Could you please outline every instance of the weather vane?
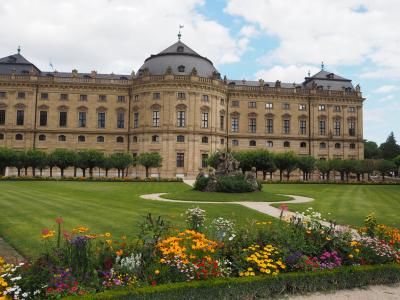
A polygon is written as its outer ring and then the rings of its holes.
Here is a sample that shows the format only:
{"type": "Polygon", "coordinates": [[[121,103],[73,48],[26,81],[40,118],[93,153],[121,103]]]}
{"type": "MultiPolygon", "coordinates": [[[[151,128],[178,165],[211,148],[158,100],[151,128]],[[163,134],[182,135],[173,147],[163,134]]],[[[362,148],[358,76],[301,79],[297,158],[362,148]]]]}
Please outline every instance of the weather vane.
{"type": "Polygon", "coordinates": [[[184,26],[180,24],[179,27],[178,36],[177,34],[178,38],[178,41],[182,40],[181,39],[182,34],[181,33],[181,29],[185,27],[184,26]]]}
{"type": "Polygon", "coordinates": [[[321,65],[321,70],[324,70],[324,62],[322,60],[321,65]]]}
{"type": "Polygon", "coordinates": [[[21,47],[19,45],[17,49],[18,53],[19,55],[21,51],[21,47]]]}

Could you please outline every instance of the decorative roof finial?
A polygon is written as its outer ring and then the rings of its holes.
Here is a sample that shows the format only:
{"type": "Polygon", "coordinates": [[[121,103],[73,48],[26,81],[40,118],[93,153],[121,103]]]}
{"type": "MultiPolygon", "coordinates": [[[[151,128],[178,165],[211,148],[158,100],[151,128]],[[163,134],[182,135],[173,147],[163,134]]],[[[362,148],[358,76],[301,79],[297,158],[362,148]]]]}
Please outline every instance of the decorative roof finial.
{"type": "Polygon", "coordinates": [[[323,60],[321,63],[321,69],[323,72],[324,69],[324,65],[325,67],[323,60]]]}
{"type": "Polygon", "coordinates": [[[18,54],[20,54],[21,50],[21,47],[19,45],[17,49],[18,54]]]}
{"type": "Polygon", "coordinates": [[[184,28],[184,26],[180,24],[179,27],[178,36],[177,34],[178,38],[178,41],[182,40],[181,39],[181,37],[182,35],[180,30],[183,28],[184,28]]]}
{"type": "Polygon", "coordinates": [[[310,77],[311,73],[309,69],[308,72],[308,77],[310,77]]]}

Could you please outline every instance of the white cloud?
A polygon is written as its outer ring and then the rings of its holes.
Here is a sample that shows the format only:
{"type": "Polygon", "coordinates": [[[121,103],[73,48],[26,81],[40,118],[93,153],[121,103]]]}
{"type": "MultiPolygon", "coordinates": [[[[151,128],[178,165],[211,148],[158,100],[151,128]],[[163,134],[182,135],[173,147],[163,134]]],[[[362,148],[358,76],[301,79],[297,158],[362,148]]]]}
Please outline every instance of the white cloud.
{"type": "Polygon", "coordinates": [[[382,86],[372,92],[376,93],[388,93],[392,92],[396,90],[396,86],[392,85],[384,85],[382,86]]]}
{"type": "Polygon", "coordinates": [[[315,74],[320,70],[315,67],[307,65],[297,66],[299,65],[294,65],[284,66],[278,65],[269,69],[259,70],[256,74],[256,79],[260,78],[266,81],[274,81],[279,80],[283,82],[290,82],[288,83],[294,82],[299,83],[304,81],[304,77],[308,76],[308,70],[311,74],[315,74]]]}
{"type": "Polygon", "coordinates": [[[95,69],[101,72],[120,72],[129,74],[132,69],[138,69],[149,55],[161,51],[177,40],[178,24],[184,24],[182,40],[199,53],[210,58],[216,65],[238,61],[247,48],[248,42],[238,42],[229,34],[229,29],[213,20],[209,20],[199,13],[196,8],[203,4],[203,0],[175,0],[165,1],[161,0],[145,1],[117,0],[39,0],[35,1],[29,0],[1,0],[0,5],[0,19],[3,24],[0,28],[0,35],[2,39],[0,46],[0,57],[15,53],[18,45],[22,45],[22,54],[45,71],[49,69],[50,59],[59,71],[69,71],[76,67],[79,71],[89,71],[95,69]]]}
{"type": "MultiPolygon", "coordinates": [[[[295,1],[289,0],[229,0],[225,10],[229,14],[243,18],[250,24],[261,28],[264,34],[277,37],[281,43],[277,48],[267,53],[264,61],[285,64],[315,64],[322,60],[326,62],[328,66],[341,64],[354,65],[370,60],[382,72],[388,69],[392,70],[385,75],[400,78],[400,43],[399,32],[394,28],[400,28],[400,19],[397,14],[400,9],[400,1],[394,0],[377,1],[373,0],[341,0],[329,1],[299,0],[295,1]]],[[[371,73],[366,75],[370,77],[378,75],[371,73]]]]}

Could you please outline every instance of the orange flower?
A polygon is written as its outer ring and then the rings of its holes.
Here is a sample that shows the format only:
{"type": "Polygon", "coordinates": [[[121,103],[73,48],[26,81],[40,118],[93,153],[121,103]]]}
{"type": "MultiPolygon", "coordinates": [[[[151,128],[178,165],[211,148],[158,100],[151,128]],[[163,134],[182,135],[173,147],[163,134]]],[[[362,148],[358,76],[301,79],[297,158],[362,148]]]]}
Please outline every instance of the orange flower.
{"type": "Polygon", "coordinates": [[[121,256],[123,254],[123,250],[121,249],[120,249],[116,251],[116,255],[119,256],[121,256]]]}

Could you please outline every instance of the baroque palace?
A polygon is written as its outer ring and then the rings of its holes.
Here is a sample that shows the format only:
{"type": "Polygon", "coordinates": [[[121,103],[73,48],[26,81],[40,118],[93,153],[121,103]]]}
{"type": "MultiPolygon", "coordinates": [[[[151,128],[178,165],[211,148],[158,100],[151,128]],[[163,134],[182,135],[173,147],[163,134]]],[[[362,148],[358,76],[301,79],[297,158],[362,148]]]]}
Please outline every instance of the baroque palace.
{"type": "MultiPolygon", "coordinates": [[[[15,149],[35,148],[50,151],[60,147],[78,150],[91,148],[108,153],[128,152],[135,156],[143,152],[159,152],[163,157],[162,169],[152,171],[164,177],[196,177],[199,168],[204,167],[208,155],[220,149],[226,149],[234,151],[264,148],[274,152],[293,151],[300,155],[311,155],[318,159],[363,159],[363,99],[359,86],[354,87],[350,80],[324,70],[308,77],[300,84],[279,82],[233,80],[222,78],[210,60],[198,54],[182,42],[177,42],[163,51],[147,58],[137,74],[124,75],[92,73],[42,71],[18,53],[0,59],[0,146],[15,149]]],[[[129,171],[132,176],[143,176],[143,169],[136,167],[129,171]]]]}

